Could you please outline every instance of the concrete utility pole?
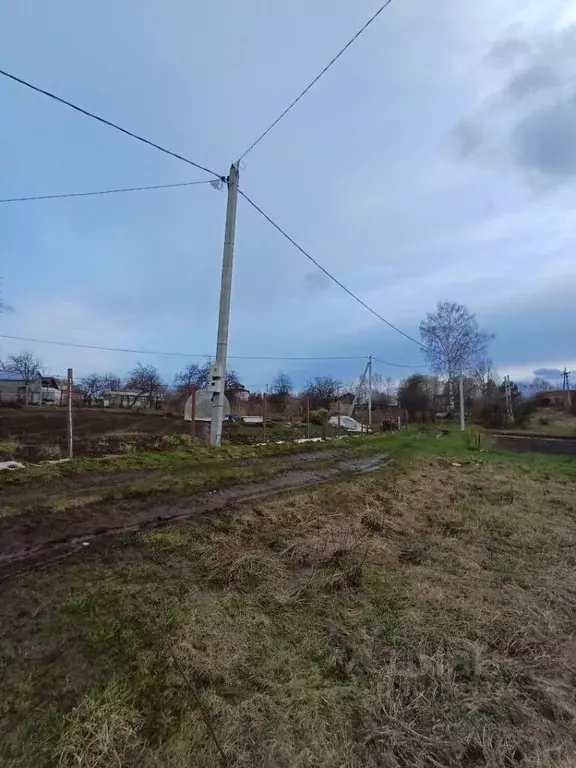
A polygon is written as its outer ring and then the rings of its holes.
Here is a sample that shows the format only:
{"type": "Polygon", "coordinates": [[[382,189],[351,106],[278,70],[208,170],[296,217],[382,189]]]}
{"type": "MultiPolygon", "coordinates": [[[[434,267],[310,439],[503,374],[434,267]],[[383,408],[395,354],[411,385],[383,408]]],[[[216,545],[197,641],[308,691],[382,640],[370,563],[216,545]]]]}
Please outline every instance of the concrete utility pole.
{"type": "Polygon", "coordinates": [[[461,431],[465,431],[466,427],[465,419],[464,398],[464,378],[462,373],[459,378],[459,386],[460,408],[460,425],[461,431]]]}
{"type": "Polygon", "coordinates": [[[370,430],[372,423],[372,357],[370,354],[368,362],[368,426],[370,430]]]}
{"type": "Polygon", "coordinates": [[[230,173],[227,181],[228,193],[222,270],[216,360],[210,369],[211,375],[210,387],[213,393],[210,441],[211,446],[220,447],[221,440],[224,406],[227,351],[232,281],[237,201],[238,193],[239,171],[238,165],[234,164],[230,168],[230,173]]]}
{"type": "Polygon", "coordinates": [[[352,418],[356,407],[360,394],[363,389],[369,367],[369,363],[367,363],[362,375],[351,406],[349,414],[352,418]]]}

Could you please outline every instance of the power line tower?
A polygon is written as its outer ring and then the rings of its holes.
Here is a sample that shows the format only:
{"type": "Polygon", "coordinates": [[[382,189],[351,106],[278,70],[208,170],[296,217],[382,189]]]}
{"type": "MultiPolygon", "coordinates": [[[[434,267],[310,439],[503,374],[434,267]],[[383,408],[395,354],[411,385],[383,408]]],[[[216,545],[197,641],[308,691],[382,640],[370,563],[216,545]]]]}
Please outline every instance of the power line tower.
{"type": "Polygon", "coordinates": [[[369,356],[368,361],[361,377],[350,410],[350,416],[353,417],[354,411],[360,398],[364,393],[367,383],[366,397],[367,395],[368,421],[368,426],[371,427],[372,421],[372,356],[369,356]]]}

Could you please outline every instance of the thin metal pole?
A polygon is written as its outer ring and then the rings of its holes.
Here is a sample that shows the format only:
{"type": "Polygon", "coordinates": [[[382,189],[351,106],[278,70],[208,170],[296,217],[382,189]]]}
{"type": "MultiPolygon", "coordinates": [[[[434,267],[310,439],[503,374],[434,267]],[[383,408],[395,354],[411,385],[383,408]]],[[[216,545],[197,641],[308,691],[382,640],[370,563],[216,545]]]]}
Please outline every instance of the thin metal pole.
{"type": "Polygon", "coordinates": [[[310,438],[310,398],[308,395],[307,400],[307,437],[310,438]]]}
{"type": "Polygon", "coordinates": [[[67,432],[68,456],[71,460],[73,457],[73,428],[72,405],[73,383],[73,369],[68,367],[67,376],[67,382],[68,386],[67,391],[68,398],[67,407],[67,432]]]}
{"type": "Polygon", "coordinates": [[[266,438],[267,416],[267,393],[266,390],[263,394],[263,414],[262,412],[263,418],[263,439],[266,443],[266,438]]]}
{"type": "Polygon", "coordinates": [[[211,423],[210,444],[217,447],[221,444],[222,427],[224,407],[226,366],[233,266],[235,233],[239,174],[238,166],[234,164],[230,166],[230,173],[227,181],[228,193],[221,284],[218,330],[215,368],[212,380],[213,404],[211,423]]]}
{"type": "Polygon", "coordinates": [[[368,367],[368,429],[370,430],[372,423],[372,356],[369,356],[368,367]]]}
{"type": "Polygon", "coordinates": [[[466,427],[465,419],[464,400],[464,381],[462,373],[459,378],[459,386],[460,408],[460,427],[461,431],[465,431],[466,427]]]}

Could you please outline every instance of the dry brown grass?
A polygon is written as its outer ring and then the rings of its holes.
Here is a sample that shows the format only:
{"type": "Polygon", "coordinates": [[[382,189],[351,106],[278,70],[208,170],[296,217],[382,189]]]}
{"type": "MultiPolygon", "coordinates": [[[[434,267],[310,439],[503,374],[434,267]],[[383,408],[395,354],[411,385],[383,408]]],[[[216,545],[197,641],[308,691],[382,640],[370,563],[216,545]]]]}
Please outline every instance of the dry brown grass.
{"type": "MultiPolygon", "coordinates": [[[[68,704],[50,702],[46,709],[61,716],[48,726],[36,707],[45,694],[30,679],[46,662],[39,650],[48,633],[23,631],[22,604],[5,620],[4,633],[25,637],[26,655],[6,662],[7,682],[2,726],[16,728],[3,765],[207,767],[219,765],[218,752],[199,709],[169,656],[172,648],[206,707],[230,766],[305,768],[432,768],[451,766],[502,768],[566,768],[576,765],[575,680],[576,583],[575,578],[576,484],[570,479],[523,471],[520,466],[470,462],[456,468],[449,460],[421,462],[408,473],[381,474],[349,483],[299,493],[234,511],[229,517],[138,537],[100,563],[67,573],[68,586],[58,585],[47,625],[60,650],[50,662],[63,671],[73,658],[76,681],[56,679],[68,704]],[[39,740],[39,732],[45,746],[32,752],[15,745],[17,739],[39,740]]],[[[46,595],[51,585],[24,585],[46,595]]]]}

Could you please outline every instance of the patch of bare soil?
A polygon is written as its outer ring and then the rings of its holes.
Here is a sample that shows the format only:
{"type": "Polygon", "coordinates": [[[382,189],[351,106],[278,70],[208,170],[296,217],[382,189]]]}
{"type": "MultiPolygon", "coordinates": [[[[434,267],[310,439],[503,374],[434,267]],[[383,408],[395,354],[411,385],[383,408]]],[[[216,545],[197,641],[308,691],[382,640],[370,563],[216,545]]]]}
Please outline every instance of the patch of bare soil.
{"type": "Polygon", "coordinates": [[[362,458],[348,458],[329,467],[307,471],[296,469],[264,481],[204,492],[169,503],[152,503],[148,500],[127,500],[111,505],[84,507],[60,513],[32,512],[0,520],[0,579],[6,578],[13,570],[19,570],[23,564],[29,565],[74,549],[95,538],[162,526],[188,518],[211,514],[236,503],[263,499],[284,491],[327,482],[345,474],[365,474],[376,470],[390,459],[387,454],[362,458]]]}

